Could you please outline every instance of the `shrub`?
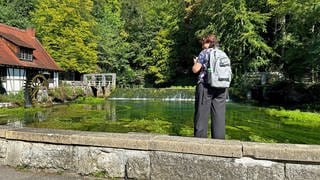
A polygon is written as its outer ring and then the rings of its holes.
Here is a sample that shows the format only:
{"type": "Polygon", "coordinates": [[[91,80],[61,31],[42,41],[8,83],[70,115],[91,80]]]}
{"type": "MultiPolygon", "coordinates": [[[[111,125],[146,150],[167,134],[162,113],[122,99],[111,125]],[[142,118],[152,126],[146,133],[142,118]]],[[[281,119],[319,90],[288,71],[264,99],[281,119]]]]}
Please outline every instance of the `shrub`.
{"type": "Polygon", "coordinates": [[[256,85],[260,84],[260,79],[255,77],[252,77],[247,74],[246,74],[241,77],[241,78],[236,80],[231,86],[229,89],[229,92],[231,99],[235,100],[239,100],[244,101],[242,100],[247,100],[247,93],[252,91],[250,90],[256,86],[256,85]]]}
{"type": "Polygon", "coordinates": [[[307,103],[311,101],[310,97],[311,97],[307,88],[304,84],[291,81],[278,81],[280,82],[276,82],[270,86],[264,87],[263,92],[263,96],[265,101],[275,104],[294,105],[303,103],[307,103]]]}
{"type": "Polygon", "coordinates": [[[85,94],[83,89],[79,87],[75,87],[67,85],[63,85],[61,86],[56,88],[50,89],[49,94],[52,97],[53,101],[59,102],[70,101],[75,99],[80,96],[84,96],[85,94]]]}
{"type": "Polygon", "coordinates": [[[5,94],[1,94],[0,97],[0,102],[10,102],[19,106],[22,106],[24,103],[24,92],[22,91],[17,92],[19,93],[13,94],[15,93],[5,94]]]}

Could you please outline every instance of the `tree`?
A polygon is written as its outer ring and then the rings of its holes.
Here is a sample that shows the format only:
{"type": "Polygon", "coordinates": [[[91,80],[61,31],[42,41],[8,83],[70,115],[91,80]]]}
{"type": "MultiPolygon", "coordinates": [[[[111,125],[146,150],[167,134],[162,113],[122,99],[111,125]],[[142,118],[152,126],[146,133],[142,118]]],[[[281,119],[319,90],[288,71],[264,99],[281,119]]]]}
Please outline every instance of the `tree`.
{"type": "Polygon", "coordinates": [[[30,27],[33,25],[30,21],[30,17],[29,12],[34,9],[34,4],[35,0],[0,0],[0,10],[1,8],[0,15],[0,23],[3,23],[12,26],[20,28],[25,28],[30,27]]]}
{"type": "Polygon", "coordinates": [[[177,67],[174,61],[176,59],[176,55],[174,47],[176,46],[175,35],[178,29],[179,23],[182,19],[181,12],[183,12],[183,1],[162,1],[158,0],[150,1],[144,0],[140,1],[136,0],[131,0],[129,1],[123,1],[123,7],[122,16],[125,21],[126,32],[129,34],[128,39],[133,53],[129,60],[130,66],[135,70],[144,70],[144,75],[146,84],[153,84],[156,86],[165,86],[171,81],[174,74],[173,69],[177,67]]]}
{"type": "Polygon", "coordinates": [[[156,33],[151,42],[152,48],[151,52],[152,60],[151,64],[148,68],[148,75],[152,77],[156,85],[165,85],[172,82],[176,72],[178,62],[177,60],[177,42],[176,38],[180,23],[183,19],[183,1],[156,1],[153,7],[154,11],[150,11],[151,14],[147,16],[152,18],[150,22],[152,27],[155,27],[156,33]]]}
{"type": "Polygon", "coordinates": [[[275,39],[274,42],[274,48],[279,55],[275,62],[278,67],[280,67],[287,77],[292,80],[299,80],[308,72],[319,72],[319,40],[320,27],[319,29],[320,19],[320,0],[289,0],[279,1],[269,0],[268,3],[272,10],[274,27],[273,30],[275,39]]]}
{"type": "Polygon", "coordinates": [[[0,0],[0,22],[20,28],[33,27],[37,28],[37,35],[49,52],[62,68],[68,71],[78,71],[82,73],[95,72],[112,72],[117,73],[118,83],[162,87],[169,86],[178,82],[187,82],[191,76],[192,56],[198,54],[200,50],[198,38],[204,34],[214,31],[220,40],[220,46],[231,58],[236,81],[243,72],[263,70],[284,72],[289,79],[298,80],[305,75],[305,70],[310,71],[314,82],[320,69],[319,57],[320,47],[319,34],[320,0],[224,0],[178,0],[174,1],[164,0],[70,0],[0,0]]]}
{"type": "Polygon", "coordinates": [[[128,35],[124,28],[125,24],[121,16],[122,9],[122,5],[120,0],[94,0],[94,9],[93,13],[96,18],[97,22],[97,27],[95,31],[99,38],[98,45],[98,64],[102,71],[106,72],[110,72],[117,73],[118,84],[130,84],[134,83],[137,84],[141,83],[141,77],[137,76],[130,66],[128,60],[131,55],[129,51],[130,49],[130,45],[127,41],[128,35]]]}
{"type": "Polygon", "coordinates": [[[96,64],[97,60],[97,54],[96,50],[97,44],[96,39],[98,38],[93,34],[93,30],[96,25],[95,20],[92,15],[93,2],[90,0],[84,0],[80,1],[76,0],[59,0],[55,1],[47,0],[40,0],[36,5],[35,10],[31,13],[33,22],[38,32],[38,36],[51,55],[64,70],[71,71],[77,71],[81,73],[85,73],[96,72],[97,68],[96,64]]]}
{"type": "Polygon", "coordinates": [[[267,43],[263,36],[266,32],[269,15],[261,12],[251,10],[246,1],[244,0],[237,0],[217,1],[213,2],[209,0],[204,0],[197,5],[194,21],[192,22],[197,30],[195,35],[200,36],[209,32],[214,32],[220,40],[221,48],[225,50],[232,60],[233,68],[236,74],[236,77],[247,71],[257,71],[259,67],[265,66],[269,63],[273,53],[272,48],[267,43]]]}
{"type": "MultiPolygon", "coordinates": [[[[134,71],[137,77],[138,77],[144,81],[141,83],[145,85],[148,80],[148,75],[146,75],[147,71],[147,67],[151,65],[152,60],[151,53],[151,41],[155,34],[154,31],[148,22],[147,18],[147,12],[151,9],[149,1],[145,0],[130,0],[126,1],[122,1],[122,11],[121,16],[125,22],[125,30],[128,34],[127,42],[130,44],[129,51],[132,53],[128,57],[128,62],[130,66],[134,71]]],[[[149,79],[149,83],[152,84],[155,82],[151,82],[149,79]]]]}

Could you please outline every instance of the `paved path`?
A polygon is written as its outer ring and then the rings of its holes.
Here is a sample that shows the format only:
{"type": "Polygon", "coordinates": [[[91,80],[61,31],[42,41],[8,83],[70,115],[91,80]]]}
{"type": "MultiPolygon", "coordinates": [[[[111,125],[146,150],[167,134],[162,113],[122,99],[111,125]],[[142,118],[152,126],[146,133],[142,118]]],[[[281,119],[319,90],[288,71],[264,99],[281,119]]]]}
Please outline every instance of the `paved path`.
{"type": "Polygon", "coordinates": [[[97,180],[95,179],[99,180],[102,178],[87,177],[83,177],[76,174],[61,174],[51,173],[37,172],[30,170],[18,170],[14,168],[6,166],[0,166],[0,180],[97,180]]]}

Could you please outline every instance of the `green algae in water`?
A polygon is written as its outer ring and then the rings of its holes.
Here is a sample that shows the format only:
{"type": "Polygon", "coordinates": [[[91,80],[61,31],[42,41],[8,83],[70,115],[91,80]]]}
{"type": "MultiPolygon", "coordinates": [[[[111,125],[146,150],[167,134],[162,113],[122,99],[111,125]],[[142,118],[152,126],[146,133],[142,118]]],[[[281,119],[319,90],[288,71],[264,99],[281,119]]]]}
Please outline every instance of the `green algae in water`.
{"type": "MultiPolygon", "coordinates": [[[[182,136],[193,136],[193,124],[194,102],[178,101],[105,101],[88,99],[79,101],[71,104],[57,105],[50,108],[36,109],[12,109],[8,110],[0,109],[0,115],[5,115],[4,117],[0,116],[0,122],[14,124],[13,122],[20,121],[23,126],[41,128],[68,129],[86,131],[109,132],[122,132],[120,133],[132,132],[155,133],[182,136]]],[[[318,113],[314,113],[295,111],[281,110],[244,105],[233,103],[228,103],[227,106],[226,138],[244,141],[279,143],[320,144],[320,117],[318,113]]],[[[207,136],[210,137],[210,131],[207,136]]]]}

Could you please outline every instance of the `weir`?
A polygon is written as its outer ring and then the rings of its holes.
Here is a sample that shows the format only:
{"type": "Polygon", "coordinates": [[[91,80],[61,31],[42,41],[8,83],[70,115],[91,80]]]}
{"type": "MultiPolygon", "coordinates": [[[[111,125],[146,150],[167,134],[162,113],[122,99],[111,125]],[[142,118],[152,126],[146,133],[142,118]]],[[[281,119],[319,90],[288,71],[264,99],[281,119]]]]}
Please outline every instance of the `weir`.
{"type": "Polygon", "coordinates": [[[216,179],[277,179],[281,180],[302,179],[320,179],[320,145],[282,144],[273,144],[245,142],[230,140],[218,140],[171,136],[154,134],[132,133],[109,133],[43,129],[21,128],[11,128],[4,126],[0,126],[0,165],[6,165],[14,167],[25,167],[60,172],[74,172],[85,176],[99,173],[108,178],[135,179],[216,179]]]}

